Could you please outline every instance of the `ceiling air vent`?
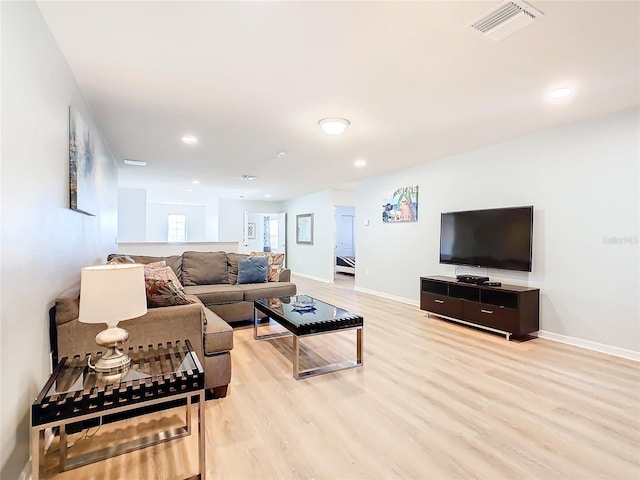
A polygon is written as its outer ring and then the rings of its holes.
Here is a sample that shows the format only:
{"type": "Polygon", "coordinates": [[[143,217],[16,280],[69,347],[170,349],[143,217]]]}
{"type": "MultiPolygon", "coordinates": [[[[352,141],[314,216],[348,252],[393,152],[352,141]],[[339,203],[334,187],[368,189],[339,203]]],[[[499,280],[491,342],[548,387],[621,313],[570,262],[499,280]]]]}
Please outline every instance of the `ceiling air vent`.
{"type": "Polygon", "coordinates": [[[473,22],[470,27],[480,32],[495,41],[497,41],[509,35],[531,23],[537,18],[542,17],[544,14],[530,5],[521,0],[511,1],[508,0],[501,3],[484,15],[473,22]]]}

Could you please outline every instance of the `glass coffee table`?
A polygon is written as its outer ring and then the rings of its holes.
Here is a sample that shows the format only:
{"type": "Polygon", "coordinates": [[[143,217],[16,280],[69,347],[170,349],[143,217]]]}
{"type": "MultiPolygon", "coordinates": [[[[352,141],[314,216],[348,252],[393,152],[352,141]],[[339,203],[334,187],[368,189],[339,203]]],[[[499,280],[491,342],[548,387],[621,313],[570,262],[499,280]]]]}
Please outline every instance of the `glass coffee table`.
{"type": "Polygon", "coordinates": [[[276,298],[254,300],[254,339],[260,340],[293,335],[293,378],[299,379],[350,368],[363,366],[362,355],[362,340],[364,320],[362,316],[350,312],[305,295],[298,295],[276,298]],[[356,330],[356,360],[341,362],[300,371],[299,355],[300,351],[299,339],[303,337],[332,333],[346,330],[356,330]],[[258,335],[259,317],[258,311],[284,327],[288,332],[275,333],[258,335]]]}
{"type": "Polygon", "coordinates": [[[33,404],[31,414],[32,438],[32,478],[36,480],[44,475],[44,433],[46,428],[59,427],[60,432],[59,467],[63,471],[191,434],[191,398],[197,398],[198,414],[198,436],[199,476],[203,480],[206,475],[205,460],[204,371],[188,340],[183,343],[177,342],[154,346],[131,348],[126,352],[131,358],[131,367],[123,373],[115,375],[97,373],[88,367],[88,356],[63,357],[33,404]],[[67,437],[68,428],[81,425],[124,412],[125,417],[142,415],[149,412],[149,408],[174,408],[177,402],[186,406],[185,425],[126,442],[74,456],[68,456],[67,437]]]}

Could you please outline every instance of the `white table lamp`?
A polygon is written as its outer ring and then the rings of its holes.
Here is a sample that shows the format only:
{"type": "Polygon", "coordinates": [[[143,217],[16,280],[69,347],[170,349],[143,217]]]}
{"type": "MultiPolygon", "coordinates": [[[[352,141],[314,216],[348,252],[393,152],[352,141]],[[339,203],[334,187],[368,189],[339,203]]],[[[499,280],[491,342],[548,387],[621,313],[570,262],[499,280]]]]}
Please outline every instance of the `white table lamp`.
{"type": "Polygon", "coordinates": [[[79,321],[85,323],[105,323],[107,328],[96,335],[95,342],[106,349],[103,354],[92,367],[98,372],[105,373],[119,373],[128,369],[131,359],[118,348],[123,343],[128,339],[129,333],[124,329],[117,327],[120,321],[138,317],[144,315],[147,311],[147,307],[143,265],[135,264],[120,264],[116,265],[104,265],[82,268],[81,273],[81,284],[79,314],[79,321]]]}

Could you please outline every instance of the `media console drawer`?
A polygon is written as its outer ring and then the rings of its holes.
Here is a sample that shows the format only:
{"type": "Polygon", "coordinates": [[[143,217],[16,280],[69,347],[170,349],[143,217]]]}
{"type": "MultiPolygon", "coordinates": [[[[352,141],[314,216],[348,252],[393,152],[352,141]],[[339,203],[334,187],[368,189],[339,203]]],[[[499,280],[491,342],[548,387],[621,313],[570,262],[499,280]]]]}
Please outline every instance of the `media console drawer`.
{"type": "Polygon", "coordinates": [[[507,338],[511,335],[523,336],[539,330],[539,289],[522,286],[510,285],[494,286],[470,284],[458,282],[455,278],[440,276],[420,277],[420,309],[483,328],[500,331],[506,334],[507,338]]]}
{"type": "Polygon", "coordinates": [[[460,317],[462,314],[462,303],[461,299],[449,297],[445,295],[438,295],[425,292],[421,292],[421,309],[427,311],[437,314],[453,317],[460,317]]]}
{"type": "Polygon", "coordinates": [[[462,319],[469,322],[479,324],[488,327],[508,332],[518,332],[518,315],[517,310],[496,305],[474,302],[464,301],[462,309],[462,319]]]}

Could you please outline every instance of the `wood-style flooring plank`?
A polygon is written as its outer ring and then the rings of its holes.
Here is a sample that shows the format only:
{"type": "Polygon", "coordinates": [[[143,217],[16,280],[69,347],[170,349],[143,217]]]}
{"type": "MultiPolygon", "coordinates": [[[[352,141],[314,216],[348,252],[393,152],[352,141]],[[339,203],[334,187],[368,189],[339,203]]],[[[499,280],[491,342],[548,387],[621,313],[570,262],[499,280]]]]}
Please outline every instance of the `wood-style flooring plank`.
{"type": "MultiPolygon", "coordinates": [[[[354,291],[352,276],[338,275],[335,284],[326,284],[295,276],[299,291],[364,316],[364,367],[295,381],[292,376],[292,338],[286,337],[255,342],[252,326],[235,326],[232,356],[233,372],[228,397],[206,402],[207,471],[209,479],[364,479],[381,478],[444,479],[640,479],[640,367],[639,363],[538,338],[507,342],[503,337],[427,315],[417,307],[354,291]]],[[[47,455],[48,472],[53,478],[156,479],[185,478],[197,470],[197,438],[193,436],[55,475],[55,455],[47,455]]],[[[301,369],[355,357],[354,330],[301,339],[301,369]]],[[[125,424],[128,434],[145,431],[154,424],[176,420],[174,411],[125,424]]],[[[106,425],[100,433],[107,440],[106,425]]]]}

